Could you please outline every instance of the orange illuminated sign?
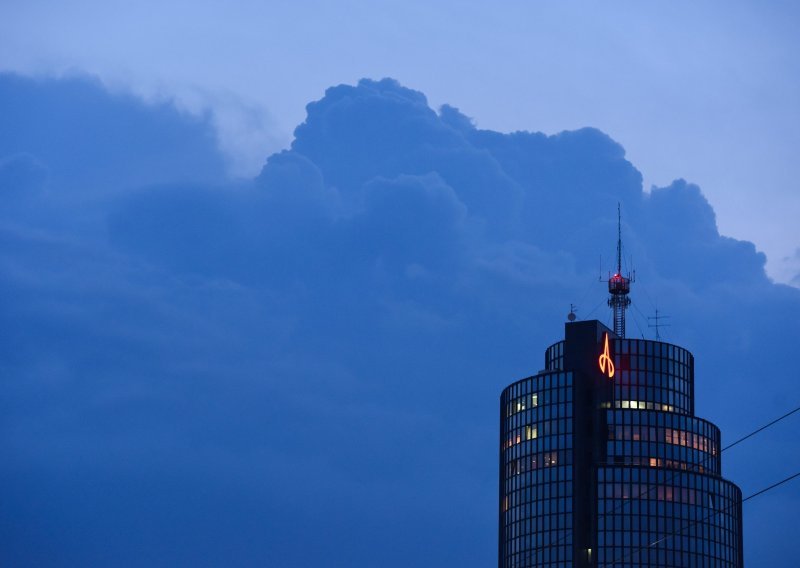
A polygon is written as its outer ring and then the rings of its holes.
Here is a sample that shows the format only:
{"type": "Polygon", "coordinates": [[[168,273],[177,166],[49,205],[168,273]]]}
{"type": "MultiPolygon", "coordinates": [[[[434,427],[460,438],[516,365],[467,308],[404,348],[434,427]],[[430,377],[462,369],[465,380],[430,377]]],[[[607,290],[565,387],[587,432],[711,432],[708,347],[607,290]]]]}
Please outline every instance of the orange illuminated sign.
{"type": "Polygon", "coordinates": [[[609,379],[613,378],[615,373],[615,368],[609,350],[609,340],[608,333],[604,333],[604,351],[600,356],[598,361],[601,372],[608,376],[609,379]]]}

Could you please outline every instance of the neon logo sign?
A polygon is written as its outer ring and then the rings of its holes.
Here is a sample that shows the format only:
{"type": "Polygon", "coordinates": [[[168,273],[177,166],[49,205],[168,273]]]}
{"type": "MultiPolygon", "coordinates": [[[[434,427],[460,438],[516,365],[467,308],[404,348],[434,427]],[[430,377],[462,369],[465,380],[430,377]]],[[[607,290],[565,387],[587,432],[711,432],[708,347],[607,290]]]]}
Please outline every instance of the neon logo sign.
{"type": "Polygon", "coordinates": [[[604,350],[598,360],[599,366],[602,373],[608,376],[609,379],[613,378],[615,374],[615,368],[609,350],[609,342],[608,333],[604,333],[604,350]]]}

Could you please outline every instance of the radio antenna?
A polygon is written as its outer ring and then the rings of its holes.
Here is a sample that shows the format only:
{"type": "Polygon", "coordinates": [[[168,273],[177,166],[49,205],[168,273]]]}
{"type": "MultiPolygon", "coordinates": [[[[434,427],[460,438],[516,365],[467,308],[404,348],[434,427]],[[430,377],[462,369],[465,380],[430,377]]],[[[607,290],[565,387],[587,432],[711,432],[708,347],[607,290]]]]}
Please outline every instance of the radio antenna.
{"type": "Polygon", "coordinates": [[[660,328],[670,327],[670,324],[659,323],[663,320],[671,318],[668,316],[659,315],[659,311],[657,308],[655,311],[655,316],[648,316],[648,327],[655,328],[656,340],[661,340],[660,332],[660,328]]]}
{"type": "Polygon", "coordinates": [[[608,288],[610,296],[608,300],[608,305],[612,308],[613,316],[614,333],[621,338],[625,338],[625,311],[632,301],[628,296],[630,289],[630,285],[633,281],[630,272],[624,277],[622,273],[622,247],[621,224],[621,208],[618,201],[618,230],[617,253],[617,264],[616,271],[608,280],[608,288]]]}

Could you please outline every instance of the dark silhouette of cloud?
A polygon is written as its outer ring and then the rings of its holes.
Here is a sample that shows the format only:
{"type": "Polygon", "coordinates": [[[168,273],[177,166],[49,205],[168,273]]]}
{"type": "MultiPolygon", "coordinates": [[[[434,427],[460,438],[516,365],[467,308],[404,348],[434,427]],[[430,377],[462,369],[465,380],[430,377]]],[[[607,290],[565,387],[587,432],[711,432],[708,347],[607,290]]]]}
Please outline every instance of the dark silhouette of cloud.
{"type": "MultiPolygon", "coordinates": [[[[752,244],[719,235],[713,209],[696,186],[681,180],[645,194],[640,175],[618,143],[593,128],[553,135],[482,131],[453,106],[432,111],[423,95],[388,79],[332,88],[311,105],[290,149],[270,156],[255,180],[227,182],[210,127],[165,105],[149,106],[78,79],[37,82],[6,75],[0,78],[0,101],[11,101],[19,113],[0,132],[0,196],[9,207],[0,218],[0,321],[6,333],[0,349],[6,396],[2,398],[4,452],[0,477],[8,497],[0,514],[3,565],[64,565],[486,566],[496,561],[497,396],[505,384],[539,370],[544,347],[558,338],[570,302],[578,302],[580,317],[607,319],[602,285],[596,282],[599,256],[608,270],[616,239],[616,205],[622,203],[626,257],[638,269],[629,334],[651,334],[645,318],[657,307],[673,316],[667,338],[696,352],[698,413],[719,423],[729,440],[785,410],[795,395],[793,343],[799,335],[800,291],[768,281],[762,256],[752,244]]],[[[748,492],[781,477],[798,446],[789,433],[777,430],[759,446],[728,456],[725,471],[748,492]]],[[[756,517],[747,517],[747,551],[769,565],[795,552],[770,540],[756,517]]],[[[770,517],[789,523],[793,511],[765,502],[770,517]]],[[[782,497],[797,501],[798,488],[787,487],[782,497]]]]}

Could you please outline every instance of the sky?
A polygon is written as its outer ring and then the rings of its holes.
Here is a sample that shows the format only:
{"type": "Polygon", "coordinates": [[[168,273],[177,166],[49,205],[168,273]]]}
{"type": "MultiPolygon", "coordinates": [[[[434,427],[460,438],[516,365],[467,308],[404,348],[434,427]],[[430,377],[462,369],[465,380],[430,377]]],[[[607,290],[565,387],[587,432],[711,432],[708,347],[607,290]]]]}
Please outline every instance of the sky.
{"type": "MultiPolygon", "coordinates": [[[[7,565],[486,566],[496,562],[497,402],[501,388],[542,368],[543,348],[560,338],[570,302],[578,305],[579,318],[609,320],[597,262],[614,254],[617,202],[621,203],[627,262],[637,269],[629,334],[652,337],[646,318],[657,309],[672,316],[664,337],[696,354],[696,414],[717,423],[729,442],[791,409],[800,399],[792,357],[800,330],[800,260],[796,194],[797,68],[793,5],[580,3],[334,3],[149,4],[9,2],[0,7],[0,281],[2,396],[0,557],[7,565]]],[[[745,504],[745,562],[752,567],[791,564],[800,489],[795,483],[745,504]]],[[[800,469],[796,422],[786,422],[723,455],[723,472],[748,495],[800,469]]]]}
{"type": "Polygon", "coordinates": [[[796,57],[798,8],[795,2],[551,2],[505,1],[501,3],[388,1],[364,3],[356,0],[287,2],[160,2],[80,1],[65,3],[11,0],[2,7],[0,68],[38,76],[87,71],[114,88],[153,98],[175,99],[194,112],[212,112],[232,173],[253,176],[263,163],[264,152],[286,147],[308,101],[319,98],[328,86],[390,76],[425,92],[434,106],[453,103],[481,127],[501,131],[529,130],[551,133],[588,126],[599,128],[621,143],[643,174],[645,191],[683,177],[700,185],[715,207],[722,233],[753,242],[768,255],[768,274],[779,281],[789,283],[800,270],[800,231],[795,221],[800,214],[799,165],[794,156],[800,137],[800,64],[796,57]]]}

